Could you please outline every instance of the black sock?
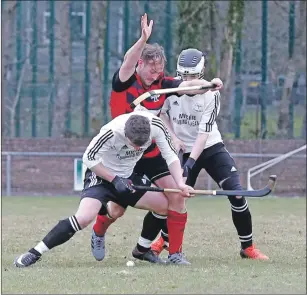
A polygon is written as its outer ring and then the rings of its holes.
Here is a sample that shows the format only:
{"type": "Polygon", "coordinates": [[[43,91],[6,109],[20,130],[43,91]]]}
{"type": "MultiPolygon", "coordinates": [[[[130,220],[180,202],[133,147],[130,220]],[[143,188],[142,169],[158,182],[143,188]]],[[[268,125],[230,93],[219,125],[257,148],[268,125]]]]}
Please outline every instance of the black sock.
{"type": "Polygon", "coordinates": [[[166,218],[165,220],[162,224],[161,233],[161,235],[164,241],[168,243],[169,242],[168,235],[167,220],[166,218]]]}
{"type": "Polygon", "coordinates": [[[68,241],[77,231],[81,230],[81,228],[75,216],[72,216],[68,218],[63,220],[60,220],[56,226],[46,235],[42,241],[49,249],[51,249],[68,241]]]}
{"type": "Polygon", "coordinates": [[[163,224],[166,220],[167,216],[158,215],[158,214],[152,212],[148,212],[144,218],[143,222],[143,226],[142,230],[141,235],[137,244],[137,249],[141,252],[147,252],[150,248],[152,241],[156,238],[160,231],[163,225],[163,224]]]}
{"type": "Polygon", "coordinates": [[[235,197],[229,197],[229,200],[231,204],[232,218],[238,234],[242,249],[246,249],[248,247],[252,245],[252,220],[251,216],[246,199],[243,197],[239,199],[235,197]]]}

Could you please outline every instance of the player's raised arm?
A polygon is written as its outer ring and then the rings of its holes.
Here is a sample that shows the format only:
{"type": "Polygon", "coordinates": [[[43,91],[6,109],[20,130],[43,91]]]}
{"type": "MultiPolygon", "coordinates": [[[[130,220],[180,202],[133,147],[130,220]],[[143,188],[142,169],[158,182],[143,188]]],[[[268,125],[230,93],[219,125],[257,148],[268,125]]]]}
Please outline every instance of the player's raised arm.
{"type": "Polygon", "coordinates": [[[204,80],[195,79],[188,81],[183,81],[179,86],[179,88],[183,87],[198,86],[209,86],[213,84],[217,86],[216,87],[210,90],[207,89],[203,90],[196,90],[182,91],[178,91],[179,96],[180,95],[185,94],[202,94],[207,92],[208,91],[216,91],[222,88],[223,87],[223,83],[219,78],[215,78],[210,81],[204,80]]]}
{"type": "Polygon", "coordinates": [[[137,42],[126,52],[123,63],[120,68],[119,73],[119,79],[123,82],[127,81],[133,74],[135,72],[135,68],[137,63],[141,56],[141,55],[146,43],[150,36],[152,31],[153,21],[152,19],[148,25],[148,23],[147,14],[145,13],[141,18],[141,36],[137,42]]]}

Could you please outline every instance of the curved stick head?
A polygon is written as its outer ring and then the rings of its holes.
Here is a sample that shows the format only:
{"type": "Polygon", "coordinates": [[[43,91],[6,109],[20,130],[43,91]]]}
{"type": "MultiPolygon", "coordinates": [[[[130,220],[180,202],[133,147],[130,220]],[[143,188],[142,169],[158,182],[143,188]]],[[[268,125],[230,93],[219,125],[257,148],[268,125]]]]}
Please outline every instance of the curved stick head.
{"type": "Polygon", "coordinates": [[[150,96],[149,92],[145,92],[147,93],[144,93],[135,99],[130,105],[130,106],[133,110],[136,106],[149,97],[150,97],[150,96]]]}

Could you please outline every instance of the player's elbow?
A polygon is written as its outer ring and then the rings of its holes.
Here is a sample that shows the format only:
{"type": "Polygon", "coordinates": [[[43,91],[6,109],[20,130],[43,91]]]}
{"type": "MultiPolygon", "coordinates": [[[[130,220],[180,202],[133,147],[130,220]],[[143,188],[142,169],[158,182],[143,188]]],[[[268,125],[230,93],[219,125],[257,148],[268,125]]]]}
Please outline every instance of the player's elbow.
{"type": "Polygon", "coordinates": [[[91,162],[94,162],[89,160],[89,156],[88,153],[84,153],[82,159],[83,164],[88,168],[90,169],[90,168],[94,166],[95,165],[91,162]]]}

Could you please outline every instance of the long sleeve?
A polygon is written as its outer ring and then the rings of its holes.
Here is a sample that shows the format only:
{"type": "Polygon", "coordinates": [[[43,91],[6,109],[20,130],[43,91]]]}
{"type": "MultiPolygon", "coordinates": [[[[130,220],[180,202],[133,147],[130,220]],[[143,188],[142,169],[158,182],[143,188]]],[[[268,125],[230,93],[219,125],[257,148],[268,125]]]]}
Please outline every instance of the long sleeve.
{"type": "Polygon", "coordinates": [[[105,128],[102,128],[99,134],[93,138],[86,150],[83,156],[83,162],[89,169],[101,162],[102,153],[104,153],[110,149],[112,145],[114,138],[114,134],[112,130],[108,128],[104,129],[105,128]]]}
{"type": "Polygon", "coordinates": [[[203,114],[201,118],[200,124],[199,127],[199,133],[210,133],[212,130],[218,114],[220,105],[220,94],[217,90],[216,92],[212,92],[210,93],[212,97],[208,99],[210,99],[210,101],[203,114]]]}

